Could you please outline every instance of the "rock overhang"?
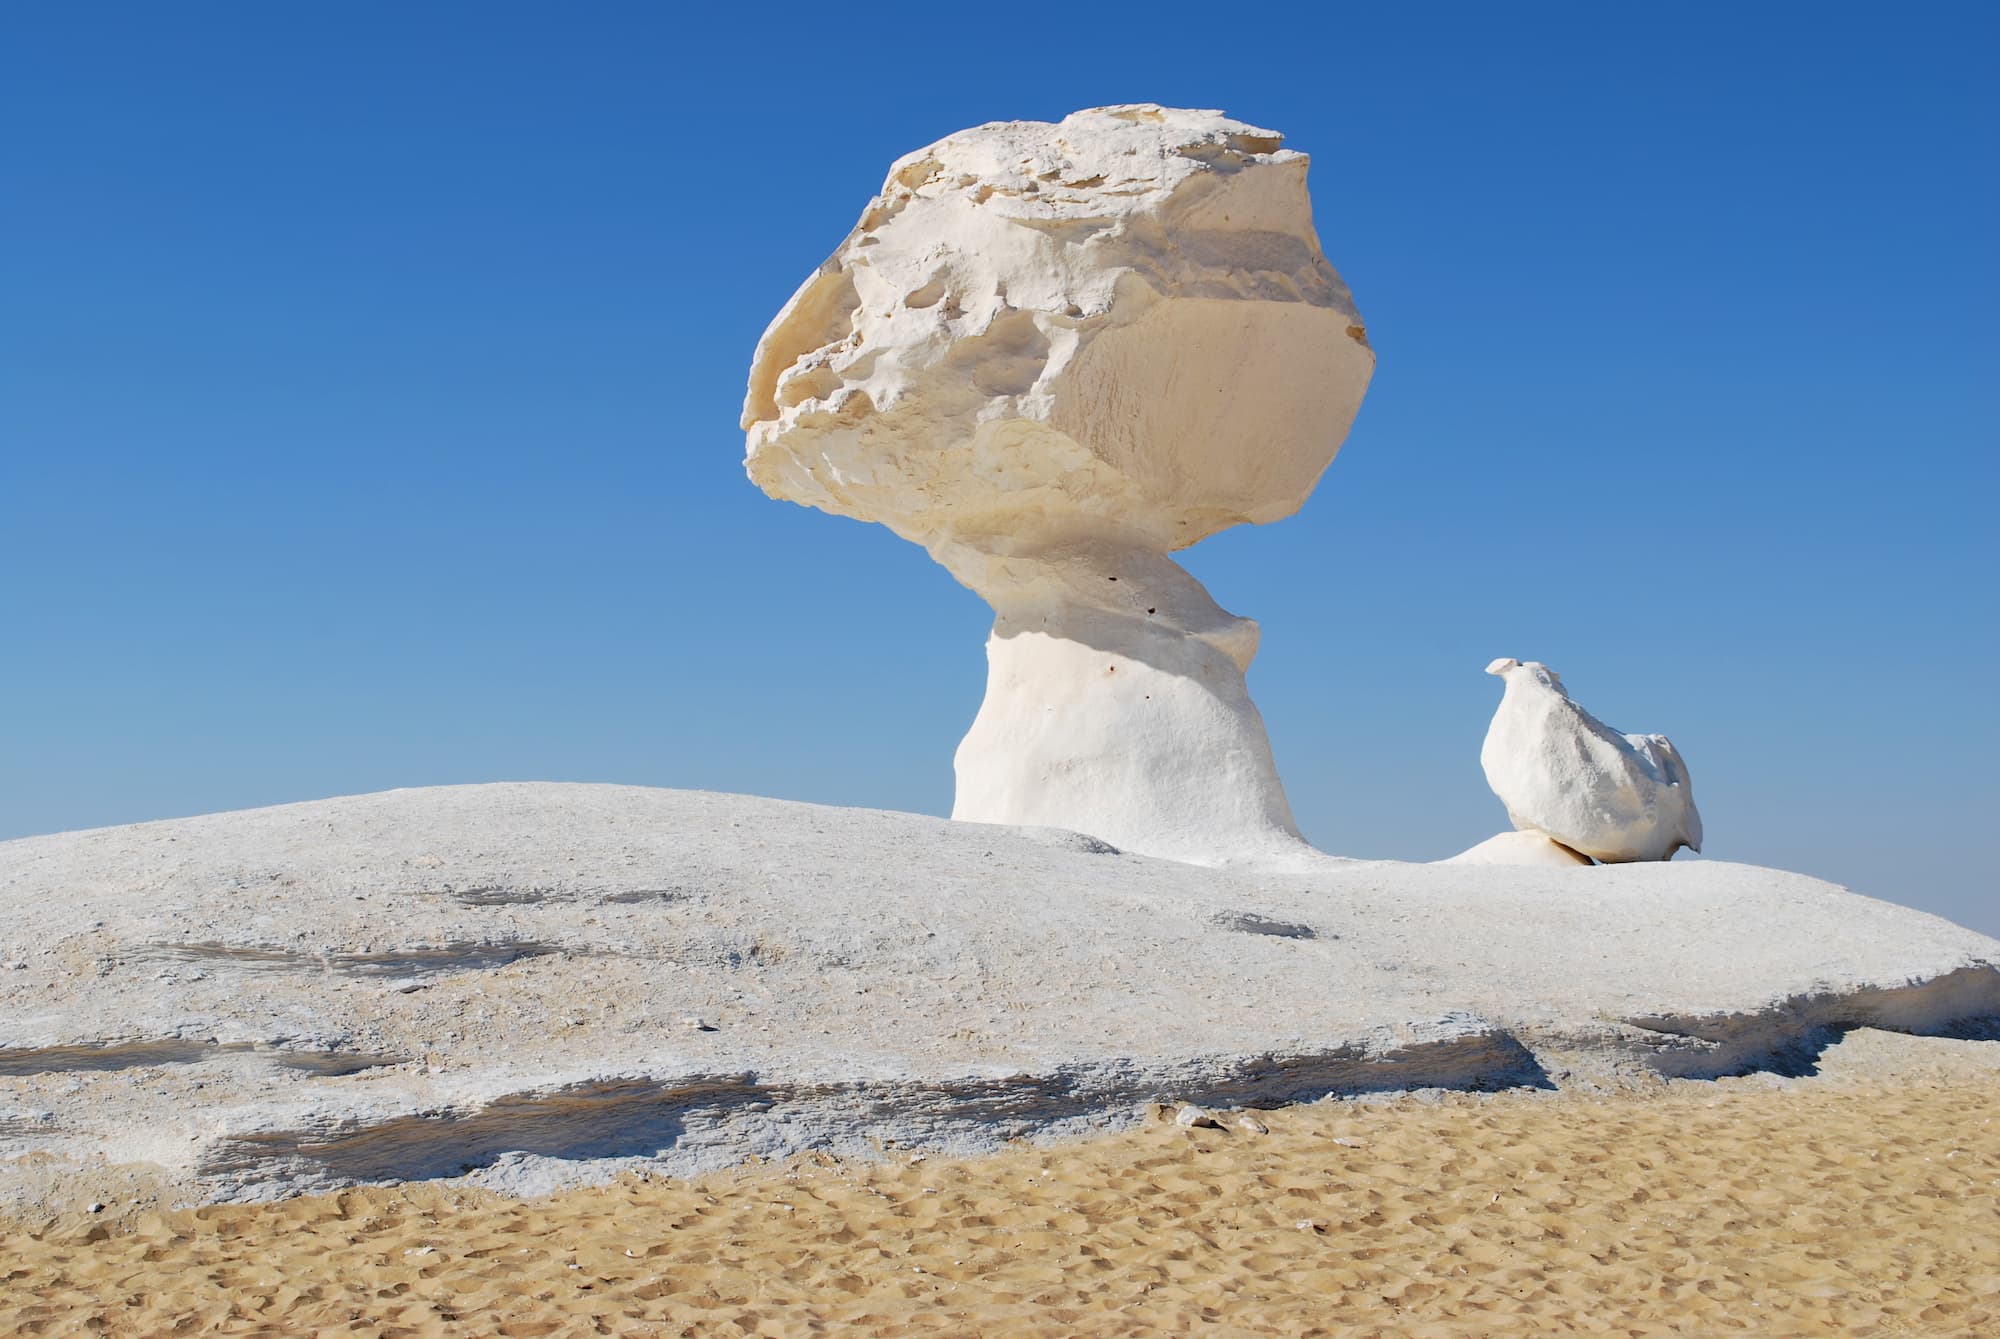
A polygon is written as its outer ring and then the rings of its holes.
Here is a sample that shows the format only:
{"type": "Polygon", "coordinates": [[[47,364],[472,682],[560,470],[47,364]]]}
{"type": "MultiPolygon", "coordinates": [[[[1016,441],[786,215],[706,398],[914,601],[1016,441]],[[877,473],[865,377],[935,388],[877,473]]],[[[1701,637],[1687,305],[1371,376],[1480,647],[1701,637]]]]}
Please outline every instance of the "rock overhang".
{"type": "Polygon", "coordinates": [[[1276,520],[1298,509],[1339,448],[1372,372],[1373,354],[1347,288],[1321,252],[1306,192],[1306,156],[1280,147],[1280,135],[1213,113],[1142,104],[1081,111],[1059,122],[996,122],[948,137],[900,159],[856,228],[772,322],[757,350],[743,415],[749,476],[772,495],[886,526],[926,546],[946,538],[1013,549],[1067,537],[1077,526],[1114,525],[1149,547],[1177,550],[1232,524],[1276,520]]]}

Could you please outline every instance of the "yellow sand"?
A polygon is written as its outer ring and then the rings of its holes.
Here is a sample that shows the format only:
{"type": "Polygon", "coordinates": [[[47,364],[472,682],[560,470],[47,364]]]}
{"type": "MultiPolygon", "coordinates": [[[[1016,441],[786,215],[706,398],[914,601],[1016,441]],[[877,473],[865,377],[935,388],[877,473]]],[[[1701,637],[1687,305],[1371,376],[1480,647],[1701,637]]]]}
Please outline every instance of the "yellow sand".
{"type": "Polygon", "coordinates": [[[970,1160],[900,1155],[890,1164],[815,1159],[721,1173],[696,1183],[635,1180],[530,1203],[424,1185],[356,1191],[274,1205],[67,1218],[51,1226],[0,1229],[0,1334],[741,1335],[1713,1334],[2000,1335],[2000,1075],[1946,1070],[1885,1081],[1731,1081],[1609,1097],[1533,1094],[1317,1105],[1261,1114],[1270,1132],[1182,1130],[1161,1119],[1133,1133],[970,1160]]]}

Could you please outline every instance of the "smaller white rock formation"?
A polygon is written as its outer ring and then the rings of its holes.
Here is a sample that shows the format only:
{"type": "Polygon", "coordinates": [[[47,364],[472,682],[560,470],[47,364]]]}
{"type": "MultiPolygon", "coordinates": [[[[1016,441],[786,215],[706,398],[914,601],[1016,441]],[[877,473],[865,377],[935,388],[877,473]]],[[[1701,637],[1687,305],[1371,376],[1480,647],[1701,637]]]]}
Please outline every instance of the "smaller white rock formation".
{"type": "MultiPolygon", "coordinates": [[[[1700,852],[1702,829],[1685,763],[1665,736],[1617,733],[1571,701],[1557,674],[1542,663],[1503,658],[1491,662],[1485,672],[1502,677],[1505,691],[1479,755],[1489,786],[1504,803],[1517,830],[1541,834],[1571,850],[1607,863],[1669,860],[1681,845],[1700,852]]],[[[1494,844],[1490,841],[1456,858],[1463,861],[1494,844]]]]}

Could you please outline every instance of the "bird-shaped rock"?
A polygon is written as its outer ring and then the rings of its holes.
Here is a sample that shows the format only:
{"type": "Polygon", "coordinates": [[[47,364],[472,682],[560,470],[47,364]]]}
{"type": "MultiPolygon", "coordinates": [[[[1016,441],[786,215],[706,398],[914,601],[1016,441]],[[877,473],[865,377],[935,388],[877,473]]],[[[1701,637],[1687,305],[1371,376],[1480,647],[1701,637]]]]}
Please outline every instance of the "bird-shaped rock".
{"type": "Polygon", "coordinates": [[[1608,863],[1669,859],[1683,845],[1699,853],[1703,833],[1686,765],[1664,735],[1619,734],[1570,700],[1557,674],[1541,663],[1502,658],[1489,663],[1486,672],[1503,678],[1504,696],[1485,737],[1479,758],[1490,787],[1503,802],[1516,829],[1540,833],[1580,853],[1608,863]]]}

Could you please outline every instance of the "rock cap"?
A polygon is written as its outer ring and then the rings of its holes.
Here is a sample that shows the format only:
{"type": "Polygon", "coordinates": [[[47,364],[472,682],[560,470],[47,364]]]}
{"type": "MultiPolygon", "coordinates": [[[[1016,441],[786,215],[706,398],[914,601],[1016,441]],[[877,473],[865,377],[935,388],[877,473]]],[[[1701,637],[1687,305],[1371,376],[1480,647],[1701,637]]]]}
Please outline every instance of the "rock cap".
{"type": "Polygon", "coordinates": [[[1177,550],[1232,524],[1277,520],[1299,508],[1342,443],[1372,372],[1373,354],[1347,288],[1321,251],[1306,191],[1306,155],[1281,148],[1281,136],[1213,112],[1139,104],[1083,110],[1058,122],[1000,121],[954,134],[900,159],[854,229],[769,325],[756,352],[743,414],[749,477],[772,495],[888,527],[934,549],[960,542],[997,551],[1115,529],[1148,548],[1177,550]]]}

